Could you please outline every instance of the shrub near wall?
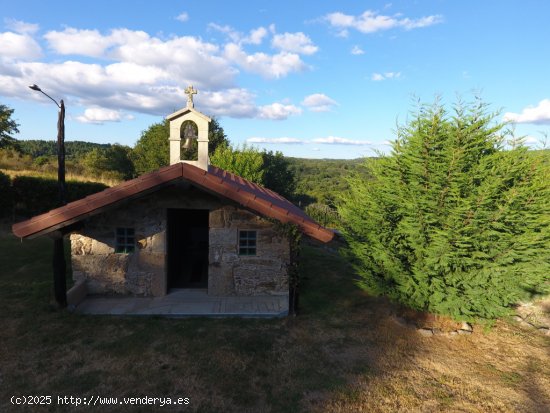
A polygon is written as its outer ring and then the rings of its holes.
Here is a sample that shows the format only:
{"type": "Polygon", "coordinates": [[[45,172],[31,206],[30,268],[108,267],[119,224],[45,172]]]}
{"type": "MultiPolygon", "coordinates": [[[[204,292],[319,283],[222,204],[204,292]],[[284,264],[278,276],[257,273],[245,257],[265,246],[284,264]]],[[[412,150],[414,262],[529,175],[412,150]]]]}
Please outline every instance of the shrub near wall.
{"type": "Polygon", "coordinates": [[[11,181],[8,175],[4,174],[5,173],[0,172],[0,218],[9,216],[12,212],[13,198],[13,194],[11,185],[11,181]]]}
{"type": "MultiPolygon", "coordinates": [[[[15,176],[12,183],[16,215],[23,216],[34,216],[48,211],[58,206],[58,187],[57,180],[53,179],[39,177],[15,176]]],[[[100,183],[91,182],[67,181],[67,201],[70,202],[80,199],[108,188],[108,186],[100,183]]]]}

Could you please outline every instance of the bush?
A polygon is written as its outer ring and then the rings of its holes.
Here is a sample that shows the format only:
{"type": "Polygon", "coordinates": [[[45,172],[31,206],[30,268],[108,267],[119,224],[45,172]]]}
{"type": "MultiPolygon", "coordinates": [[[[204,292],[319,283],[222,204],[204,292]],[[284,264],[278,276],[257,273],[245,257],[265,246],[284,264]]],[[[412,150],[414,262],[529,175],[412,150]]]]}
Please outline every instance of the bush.
{"type": "Polygon", "coordinates": [[[400,127],[391,154],[367,165],[374,178],[368,183],[359,178],[351,179],[349,193],[338,210],[345,223],[344,233],[349,243],[348,255],[353,259],[363,287],[371,293],[382,294],[416,309],[451,315],[458,319],[493,319],[508,313],[511,305],[533,294],[548,290],[550,267],[550,243],[549,224],[550,176],[548,164],[541,161],[541,157],[531,156],[518,140],[507,140],[510,136],[502,124],[494,124],[495,114],[487,114],[484,103],[478,102],[470,105],[458,105],[450,117],[440,105],[422,106],[408,125],[400,127]],[[505,150],[508,141],[513,146],[505,150]]]}
{"type": "Polygon", "coordinates": [[[11,181],[9,176],[1,172],[0,173],[0,218],[7,217],[12,213],[13,199],[13,191],[11,185],[11,181]]]}
{"type": "Polygon", "coordinates": [[[337,227],[339,226],[339,217],[337,211],[329,206],[329,205],[317,203],[313,203],[305,207],[305,212],[312,218],[319,223],[324,226],[337,227]]]}
{"type": "MultiPolygon", "coordinates": [[[[15,207],[16,214],[24,216],[31,216],[46,212],[51,209],[55,208],[59,205],[57,180],[48,178],[24,176],[16,176],[13,180],[13,187],[15,207]]],[[[71,202],[108,188],[105,184],[91,182],[67,181],[67,201],[71,202]]]]}

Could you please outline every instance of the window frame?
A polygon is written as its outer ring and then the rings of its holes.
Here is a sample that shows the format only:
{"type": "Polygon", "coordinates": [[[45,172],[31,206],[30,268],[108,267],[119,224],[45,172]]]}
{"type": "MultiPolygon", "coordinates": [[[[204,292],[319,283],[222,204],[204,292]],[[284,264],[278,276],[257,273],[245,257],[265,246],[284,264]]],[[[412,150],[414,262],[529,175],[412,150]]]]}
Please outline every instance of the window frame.
{"type": "Polygon", "coordinates": [[[133,227],[117,227],[115,230],[115,253],[120,254],[127,254],[134,253],[136,249],[135,228],[133,227]]]}
{"type": "Polygon", "coordinates": [[[237,247],[239,256],[247,257],[253,256],[257,256],[258,248],[257,239],[258,241],[258,230],[252,229],[244,229],[238,231],[238,243],[237,247]]]}

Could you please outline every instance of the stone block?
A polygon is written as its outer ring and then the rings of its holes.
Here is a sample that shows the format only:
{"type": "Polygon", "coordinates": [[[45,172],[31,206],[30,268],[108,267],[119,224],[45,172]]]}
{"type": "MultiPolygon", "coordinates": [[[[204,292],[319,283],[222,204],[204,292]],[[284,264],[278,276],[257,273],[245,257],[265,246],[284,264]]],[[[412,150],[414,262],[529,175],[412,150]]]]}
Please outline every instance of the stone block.
{"type": "Polygon", "coordinates": [[[241,261],[241,257],[235,252],[236,248],[234,248],[230,251],[224,251],[222,257],[222,265],[228,265],[232,266],[232,265],[241,261]]]}
{"type": "Polygon", "coordinates": [[[67,291],[67,305],[73,308],[79,305],[83,301],[87,294],[87,290],[86,283],[83,279],[74,284],[72,288],[67,291]]]}
{"type": "Polygon", "coordinates": [[[152,274],[151,281],[151,294],[156,297],[164,296],[167,292],[167,281],[165,273],[156,273],[152,274]]]}
{"type": "Polygon", "coordinates": [[[70,238],[71,242],[71,255],[86,255],[91,254],[92,250],[92,238],[87,237],[83,235],[77,234],[71,234],[70,238]]]}
{"type": "Polygon", "coordinates": [[[162,254],[142,251],[135,255],[135,264],[140,270],[149,271],[163,271],[165,266],[165,254],[162,254]]]}
{"type": "Polygon", "coordinates": [[[211,211],[209,215],[209,227],[212,228],[224,228],[226,225],[226,221],[224,211],[223,209],[216,209],[218,210],[211,211]]]}
{"type": "Polygon", "coordinates": [[[235,295],[235,288],[233,278],[233,273],[231,268],[225,267],[217,267],[210,265],[209,267],[208,290],[208,295],[219,296],[228,296],[235,295]]]}
{"type": "Polygon", "coordinates": [[[233,274],[236,295],[254,295],[271,294],[288,293],[288,278],[285,273],[278,270],[265,267],[243,266],[234,266],[233,274]]]}
{"type": "Polygon", "coordinates": [[[210,265],[220,265],[222,259],[223,253],[223,247],[219,246],[214,246],[210,245],[209,252],[209,261],[210,265]]]}
{"type": "Polygon", "coordinates": [[[152,235],[151,238],[151,248],[152,252],[156,253],[160,253],[164,254],[166,251],[166,236],[165,231],[159,231],[152,235]]]}
{"type": "Polygon", "coordinates": [[[221,228],[211,228],[209,232],[209,241],[210,245],[215,246],[221,245],[230,248],[236,249],[237,241],[237,232],[235,229],[221,228]]]}
{"type": "Polygon", "coordinates": [[[105,243],[92,239],[91,242],[91,253],[96,254],[103,254],[105,255],[114,253],[114,248],[105,243]]]}

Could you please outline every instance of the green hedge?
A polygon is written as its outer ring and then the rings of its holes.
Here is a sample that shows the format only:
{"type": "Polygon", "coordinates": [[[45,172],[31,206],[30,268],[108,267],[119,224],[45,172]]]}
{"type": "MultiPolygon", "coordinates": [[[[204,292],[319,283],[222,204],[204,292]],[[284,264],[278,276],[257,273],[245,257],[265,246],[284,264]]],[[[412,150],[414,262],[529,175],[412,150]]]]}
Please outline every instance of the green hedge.
{"type": "Polygon", "coordinates": [[[13,200],[13,191],[11,185],[11,181],[9,176],[1,172],[0,173],[0,218],[9,216],[12,212],[13,200]]]}
{"type": "MultiPolygon", "coordinates": [[[[13,199],[16,215],[23,216],[32,216],[46,212],[58,206],[58,189],[57,180],[48,178],[24,176],[16,176],[12,181],[13,199]]],[[[109,187],[101,183],[73,181],[67,181],[67,198],[68,202],[74,201],[108,188],[109,187]]]]}

